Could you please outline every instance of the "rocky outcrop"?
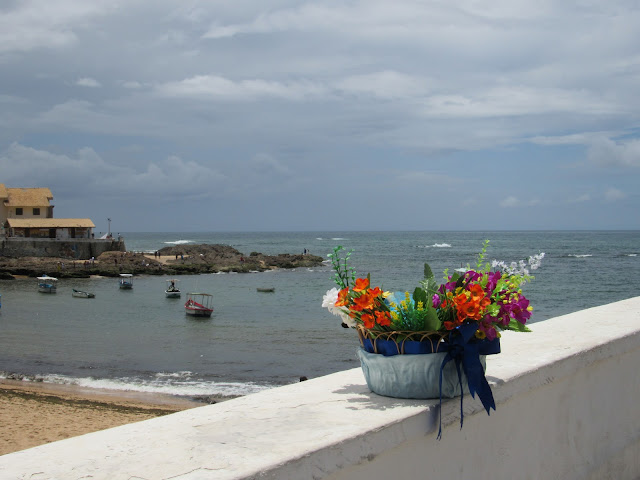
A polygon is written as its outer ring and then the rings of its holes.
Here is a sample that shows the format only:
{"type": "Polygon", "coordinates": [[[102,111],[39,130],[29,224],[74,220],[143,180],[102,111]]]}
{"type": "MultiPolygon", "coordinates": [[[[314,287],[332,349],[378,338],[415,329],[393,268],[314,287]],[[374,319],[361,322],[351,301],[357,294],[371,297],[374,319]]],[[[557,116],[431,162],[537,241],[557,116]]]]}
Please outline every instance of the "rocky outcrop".
{"type": "Polygon", "coordinates": [[[180,275],[225,272],[241,272],[263,271],[273,269],[289,269],[322,265],[323,258],[314,255],[290,254],[266,255],[254,251],[247,255],[228,245],[210,244],[166,247],[158,251],[159,255],[130,252],[107,251],[103,253],[93,261],[87,260],[71,260],[67,258],[37,257],[9,258],[0,256],[0,278],[9,278],[16,275],[35,277],[46,274],[60,278],[87,277],[92,275],[117,276],[121,273],[127,273],[153,275],[180,275]]]}
{"type": "Polygon", "coordinates": [[[196,245],[165,247],[158,252],[162,256],[175,257],[166,261],[166,265],[171,265],[179,268],[182,265],[198,265],[212,267],[214,272],[221,271],[262,271],[277,268],[292,268],[316,266],[322,263],[322,257],[300,254],[296,255],[288,254],[266,255],[254,251],[247,255],[228,245],[204,245],[196,245]]]}

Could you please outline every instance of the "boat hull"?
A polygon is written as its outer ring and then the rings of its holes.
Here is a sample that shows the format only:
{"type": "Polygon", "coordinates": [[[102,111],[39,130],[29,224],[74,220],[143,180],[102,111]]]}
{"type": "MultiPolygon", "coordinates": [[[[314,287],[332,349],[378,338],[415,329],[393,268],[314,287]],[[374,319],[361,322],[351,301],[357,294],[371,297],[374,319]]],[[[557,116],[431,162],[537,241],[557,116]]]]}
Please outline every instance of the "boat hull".
{"type": "Polygon", "coordinates": [[[181,297],[181,292],[179,291],[165,291],[165,294],[167,298],[177,298],[181,297]]]}
{"type": "Polygon", "coordinates": [[[185,312],[187,315],[199,317],[209,317],[212,315],[213,311],[212,309],[201,309],[185,307],[185,312]]]}
{"type": "Polygon", "coordinates": [[[95,294],[86,292],[72,292],[72,296],[76,298],[95,298],[95,294]]]}
{"type": "Polygon", "coordinates": [[[184,306],[186,315],[201,317],[210,317],[213,312],[212,297],[210,294],[198,293],[188,293],[188,299],[184,306]]]}
{"type": "Polygon", "coordinates": [[[40,286],[38,287],[38,291],[41,293],[56,293],[57,289],[56,290],[56,286],[50,286],[44,285],[46,286],[40,286]]]}

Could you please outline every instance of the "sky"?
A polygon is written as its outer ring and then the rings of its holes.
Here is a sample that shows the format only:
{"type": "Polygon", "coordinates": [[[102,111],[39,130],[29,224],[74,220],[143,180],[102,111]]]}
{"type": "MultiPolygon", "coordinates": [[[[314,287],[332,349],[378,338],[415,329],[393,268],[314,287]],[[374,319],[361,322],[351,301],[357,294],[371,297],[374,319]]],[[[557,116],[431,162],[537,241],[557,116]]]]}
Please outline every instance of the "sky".
{"type": "Polygon", "coordinates": [[[55,218],[92,218],[97,230],[107,231],[107,217],[117,232],[468,230],[640,229],[640,4],[635,0],[497,0],[493,1],[341,0],[317,1],[269,0],[126,0],[0,0],[0,182],[7,187],[48,187],[52,190],[55,218]]]}

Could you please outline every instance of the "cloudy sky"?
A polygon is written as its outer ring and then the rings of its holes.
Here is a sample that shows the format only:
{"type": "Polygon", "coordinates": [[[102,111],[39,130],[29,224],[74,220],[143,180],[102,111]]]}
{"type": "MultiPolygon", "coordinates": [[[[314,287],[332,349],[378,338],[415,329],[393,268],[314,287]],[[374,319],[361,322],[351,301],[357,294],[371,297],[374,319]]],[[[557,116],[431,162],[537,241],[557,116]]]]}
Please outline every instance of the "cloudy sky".
{"type": "Polygon", "coordinates": [[[637,0],[496,0],[492,1],[344,0],[314,1],[274,0],[124,0],[1,0],[0,5],[0,182],[9,187],[49,187],[54,195],[55,217],[92,218],[98,230],[106,231],[109,216],[116,231],[422,230],[569,229],[639,229],[640,221],[640,8],[637,0]]]}

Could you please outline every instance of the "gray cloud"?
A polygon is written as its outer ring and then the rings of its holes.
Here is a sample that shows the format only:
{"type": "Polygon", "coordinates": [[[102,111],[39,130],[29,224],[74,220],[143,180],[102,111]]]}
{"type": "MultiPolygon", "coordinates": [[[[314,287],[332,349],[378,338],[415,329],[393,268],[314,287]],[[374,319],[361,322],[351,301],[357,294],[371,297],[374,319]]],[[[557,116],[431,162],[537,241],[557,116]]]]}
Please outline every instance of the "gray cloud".
{"type": "Polygon", "coordinates": [[[76,85],[85,87],[94,88],[101,87],[101,84],[96,80],[92,78],[86,77],[82,77],[84,78],[79,78],[75,83],[76,85]]]}
{"type": "MultiPolygon", "coordinates": [[[[303,2],[290,0],[227,2],[133,0],[127,3],[29,0],[0,6],[0,162],[3,184],[29,187],[34,181],[49,183],[60,205],[81,194],[135,196],[141,201],[123,206],[122,217],[137,209],[144,216],[155,197],[180,198],[186,209],[223,198],[244,210],[248,222],[261,220],[251,204],[289,208],[280,228],[302,216],[292,207],[300,201],[318,208],[318,227],[331,227],[345,194],[372,196],[398,225],[411,224],[396,213],[425,197],[443,204],[441,228],[515,228],[526,226],[525,215],[533,215],[561,228],[570,228],[574,218],[598,218],[589,214],[597,199],[617,200],[640,183],[640,94],[640,9],[632,2],[499,1],[481,5],[464,0],[433,4],[415,0],[303,2]],[[472,206],[471,197],[486,206],[508,206],[513,218],[488,217],[458,226],[460,205],[472,206]],[[550,207],[553,202],[571,206],[571,212],[550,207]]],[[[621,205],[619,225],[640,228],[635,212],[640,199],[627,193],[621,205]]],[[[362,215],[351,228],[372,228],[371,220],[362,215]]],[[[220,216],[218,228],[238,223],[220,216]]],[[[99,208],[88,200],[87,209],[99,208]]]]}
{"type": "Polygon", "coordinates": [[[208,196],[212,188],[222,188],[226,180],[224,175],[208,167],[173,156],[149,165],[139,171],[127,166],[119,166],[107,163],[90,147],[80,148],[74,155],[63,155],[35,149],[14,143],[4,152],[0,153],[0,167],[3,173],[3,183],[10,185],[22,184],[22,179],[29,176],[33,186],[49,186],[57,197],[57,192],[73,191],[72,196],[92,195],[102,198],[111,195],[121,195],[142,197],[147,196],[155,197],[208,196]],[[70,175],[60,175],[59,172],[70,172],[70,175]]]}
{"type": "Polygon", "coordinates": [[[609,138],[602,137],[594,140],[589,144],[588,155],[588,159],[596,164],[606,166],[640,167],[640,139],[632,139],[616,140],[609,138]]]}

